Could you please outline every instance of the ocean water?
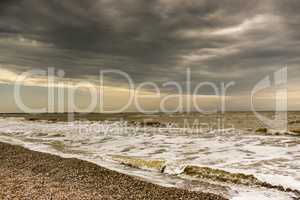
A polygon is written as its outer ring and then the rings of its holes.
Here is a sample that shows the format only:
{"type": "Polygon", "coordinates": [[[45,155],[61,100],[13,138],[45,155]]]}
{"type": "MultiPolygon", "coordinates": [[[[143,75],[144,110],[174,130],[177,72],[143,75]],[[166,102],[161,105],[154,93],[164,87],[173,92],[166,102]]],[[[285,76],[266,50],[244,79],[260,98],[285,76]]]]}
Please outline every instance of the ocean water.
{"type": "Polygon", "coordinates": [[[277,135],[263,134],[258,134],[252,129],[246,128],[236,128],[210,129],[193,132],[193,130],[180,127],[141,127],[133,124],[129,125],[123,121],[81,121],[65,122],[29,121],[22,118],[0,118],[0,141],[23,146],[29,149],[59,155],[63,157],[73,157],[93,162],[99,165],[161,185],[168,187],[175,187],[198,191],[205,191],[223,195],[234,200],[254,199],[265,200],[273,200],[300,199],[300,137],[277,131],[277,135]],[[262,183],[267,183],[275,188],[264,187],[262,183]],[[283,190],[289,188],[288,192],[283,190]]]}

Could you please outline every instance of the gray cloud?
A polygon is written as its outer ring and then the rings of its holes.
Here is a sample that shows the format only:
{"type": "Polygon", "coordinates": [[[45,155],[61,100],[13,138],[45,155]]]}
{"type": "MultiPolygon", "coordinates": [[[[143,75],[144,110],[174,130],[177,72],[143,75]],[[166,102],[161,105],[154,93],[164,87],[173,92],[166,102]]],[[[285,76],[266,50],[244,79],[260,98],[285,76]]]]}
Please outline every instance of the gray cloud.
{"type": "Polygon", "coordinates": [[[29,68],[54,66],[65,70],[68,77],[74,78],[92,76],[98,73],[99,69],[106,69],[110,68],[119,69],[129,73],[137,82],[148,81],[155,81],[159,83],[169,80],[184,82],[186,66],[192,68],[194,84],[200,81],[238,81],[237,91],[243,90],[252,86],[254,82],[286,64],[291,65],[291,76],[295,77],[299,75],[297,68],[299,63],[298,54],[300,46],[299,9],[300,5],[297,0],[286,1],[274,0],[255,1],[233,0],[192,0],[188,1],[180,0],[155,0],[151,1],[131,0],[66,0],[62,1],[54,0],[31,0],[21,1],[0,1],[0,46],[1,50],[0,61],[3,65],[10,64],[11,70],[21,71],[29,68]],[[245,80],[245,76],[251,78],[245,80]]]}

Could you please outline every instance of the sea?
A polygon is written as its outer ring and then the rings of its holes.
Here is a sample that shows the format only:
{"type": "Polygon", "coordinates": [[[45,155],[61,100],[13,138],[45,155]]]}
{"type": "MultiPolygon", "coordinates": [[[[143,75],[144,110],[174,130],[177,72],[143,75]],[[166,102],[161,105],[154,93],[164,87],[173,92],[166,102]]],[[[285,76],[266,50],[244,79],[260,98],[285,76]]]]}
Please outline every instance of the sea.
{"type": "MultiPolygon", "coordinates": [[[[49,115],[5,114],[0,115],[0,142],[19,145],[31,150],[58,155],[62,157],[82,159],[121,173],[127,174],[146,181],[166,187],[173,187],[196,191],[206,192],[218,194],[233,200],[291,200],[300,199],[300,112],[288,112],[287,130],[274,129],[265,125],[251,112],[229,112],[211,114],[189,113],[157,114],[146,115],[137,113],[113,115],[91,114],[77,116],[68,121],[63,114],[53,114],[49,115]]],[[[261,114],[271,119],[275,116],[273,112],[262,112],[261,114]]]]}

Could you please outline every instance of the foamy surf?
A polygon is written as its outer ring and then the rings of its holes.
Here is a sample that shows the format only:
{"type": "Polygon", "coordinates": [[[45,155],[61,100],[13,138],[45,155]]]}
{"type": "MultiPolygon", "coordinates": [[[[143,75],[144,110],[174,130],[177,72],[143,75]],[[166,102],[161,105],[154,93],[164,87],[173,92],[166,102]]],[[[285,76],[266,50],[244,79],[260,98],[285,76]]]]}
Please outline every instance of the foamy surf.
{"type": "Polygon", "coordinates": [[[169,168],[176,169],[182,169],[176,173],[172,173],[172,175],[184,176],[196,179],[199,179],[203,181],[213,182],[221,184],[228,185],[232,184],[235,185],[239,185],[264,188],[276,190],[279,192],[293,193],[295,196],[300,194],[300,193],[297,189],[293,189],[283,186],[279,183],[278,185],[273,185],[267,182],[261,181],[253,175],[249,175],[241,173],[233,173],[218,169],[208,167],[194,166],[189,165],[185,166],[177,166],[167,165],[165,161],[159,160],[149,160],[141,158],[124,156],[113,156],[112,159],[119,162],[124,165],[141,169],[155,170],[164,173],[170,171],[169,168]]]}
{"type": "Polygon", "coordinates": [[[295,190],[299,190],[300,182],[299,172],[300,166],[300,138],[286,135],[271,136],[239,131],[232,129],[222,130],[222,133],[215,131],[199,134],[183,134],[179,128],[170,130],[164,129],[157,130],[150,127],[139,129],[133,126],[126,127],[120,122],[92,122],[86,121],[67,123],[63,122],[49,123],[45,121],[34,122],[21,119],[0,119],[0,141],[20,145],[33,150],[59,155],[63,157],[73,157],[90,161],[108,168],[139,177],[160,185],[171,187],[180,187],[185,189],[206,191],[224,195],[233,199],[241,199],[253,196],[269,199],[289,199],[300,198],[295,190]],[[239,180],[242,176],[246,177],[239,180]],[[90,130],[85,132],[81,130],[90,130]],[[192,176],[191,171],[195,173],[192,176]],[[279,186],[283,188],[278,190],[279,186]],[[265,187],[267,185],[273,187],[265,187]]]}

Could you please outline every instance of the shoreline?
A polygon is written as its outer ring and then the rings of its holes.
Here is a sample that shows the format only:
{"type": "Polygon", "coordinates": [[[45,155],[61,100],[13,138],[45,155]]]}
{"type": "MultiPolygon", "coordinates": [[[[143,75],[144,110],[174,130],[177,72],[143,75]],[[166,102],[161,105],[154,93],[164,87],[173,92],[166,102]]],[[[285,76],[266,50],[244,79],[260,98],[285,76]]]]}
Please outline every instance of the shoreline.
{"type": "Polygon", "coordinates": [[[226,198],[213,194],[208,193],[194,192],[176,188],[168,188],[149,183],[134,177],[123,174],[110,170],[89,162],[73,158],[63,158],[53,155],[29,150],[19,146],[16,146],[0,142],[0,199],[93,199],[184,199],[215,200],[225,200],[226,198]]]}

